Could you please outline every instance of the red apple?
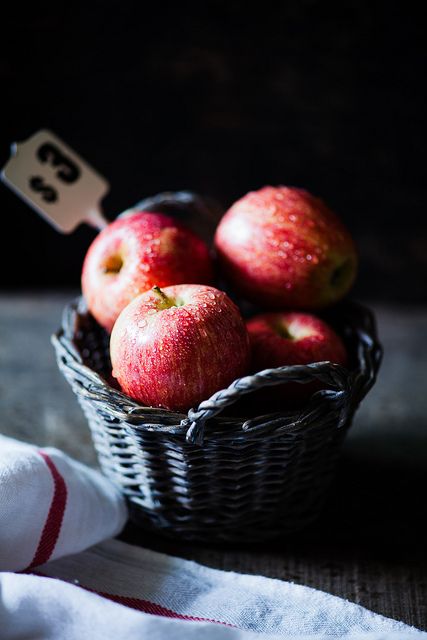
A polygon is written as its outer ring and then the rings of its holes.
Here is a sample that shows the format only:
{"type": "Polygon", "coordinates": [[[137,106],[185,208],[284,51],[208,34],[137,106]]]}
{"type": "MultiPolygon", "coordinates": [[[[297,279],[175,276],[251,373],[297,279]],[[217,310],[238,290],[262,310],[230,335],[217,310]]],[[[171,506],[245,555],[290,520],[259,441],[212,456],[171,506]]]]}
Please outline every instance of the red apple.
{"type": "Polygon", "coordinates": [[[162,407],[173,410],[186,411],[247,372],[250,356],[248,333],[243,320],[237,307],[224,292],[208,286],[182,284],[161,289],[157,287],[138,296],[122,311],[115,324],[111,335],[110,348],[113,373],[125,393],[145,405],[162,407]]]}
{"type": "Polygon", "coordinates": [[[272,308],[290,308],[312,309],[324,307],[337,301],[347,293],[356,277],[357,259],[354,243],[349,233],[337,217],[323,202],[306,191],[296,188],[267,186],[258,191],[249,193],[234,204],[223,217],[217,229],[215,243],[218,258],[224,274],[236,292],[252,302],[272,308]]]}
{"type": "Polygon", "coordinates": [[[113,222],[98,235],[89,248],[84,262],[82,274],[82,290],[90,311],[97,321],[110,332],[117,317],[127,304],[138,295],[156,285],[163,286],[184,283],[210,283],[213,277],[212,263],[207,245],[191,231],[168,215],[143,212],[135,212],[113,222]]]}
{"type": "MultiPolygon", "coordinates": [[[[306,364],[323,361],[329,361],[344,366],[348,363],[346,349],[341,339],[329,325],[314,315],[298,312],[278,312],[261,314],[254,317],[247,322],[252,352],[252,369],[256,371],[288,365],[306,364]]],[[[277,400],[279,396],[287,401],[286,404],[293,404],[307,398],[314,391],[320,388],[318,384],[300,385],[292,383],[268,389],[268,395],[264,399],[277,400]]]]}
{"type": "Polygon", "coordinates": [[[329,361],[345,366],[347,359],[346,350],[342,340],[332,328],[325,322],[312,314],[297,312],[263,313],[252,318],[247,322],[247,326],[251,342],[253,363],[257,370],[278,367],[285,365],[306,364],[323,361],[329,361]]]}

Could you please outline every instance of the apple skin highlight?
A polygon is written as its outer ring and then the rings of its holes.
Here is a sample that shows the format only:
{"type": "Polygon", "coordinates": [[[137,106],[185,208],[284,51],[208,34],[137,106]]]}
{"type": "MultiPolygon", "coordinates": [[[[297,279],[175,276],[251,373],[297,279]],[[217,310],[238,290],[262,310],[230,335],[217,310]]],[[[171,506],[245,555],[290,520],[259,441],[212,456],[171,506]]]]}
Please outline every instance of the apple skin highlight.
{"type": "Polygon", "coordinates": [[[82,290],[90,311],[95,319],[110,333],[119,314],[129,302],[141,293],[156,285],[163,287],[184,282],[208,284],[213,280],[213,267],[208,247],[198,236],[169,216],[157,213],[135,212],[113,222],[98,235],[89,248],[84,261],[82,273],[82,290]]]}
{"type": "Polygon", "coordinates": [[[235,379],[247,373],[250,360],[249,339],[245,325],[238,309],[225,293],[212,287],[197,285],[176,285],[162,288],[161,292],[150,290],[137,297],[122,311],[113,328],[110,345],[113,374],[126,394],[145,405],[180,411],[185,411],[211,396],[215,392],[227,386],[235,379]]]}
{"type": "Polygon", "coordinates": [[[272,309],[313,309],[325,307],[342,298],[352,286],[357,272],[357,259],[356,250],[351,236],[339,219],[322,201],[303,189],[267,186],[257,191],[248,193],[234,204],[225,214],[219,224],[215,237],[215,246],[218,259],[223,274],[235,292],[253,303],[272,309]]]}

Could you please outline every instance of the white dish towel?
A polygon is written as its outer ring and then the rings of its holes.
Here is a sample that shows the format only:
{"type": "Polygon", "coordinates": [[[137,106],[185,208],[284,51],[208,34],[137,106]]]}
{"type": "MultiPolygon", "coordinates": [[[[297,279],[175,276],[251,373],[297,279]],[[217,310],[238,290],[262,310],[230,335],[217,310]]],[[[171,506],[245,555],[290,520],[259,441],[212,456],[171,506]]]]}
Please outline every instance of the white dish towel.
{"type": "Polygon", "coordinates": [[[355,604],[317,590],[283,581],[216,570],[109,539],[120,531],[127,517],[126,508],[117,490],[102,476],[54,449],[41,450],[0,436],[0,640],[14,640],[32,638],[39,640],[122,640],[188,640],[199,637],[208,640],[248,640],[253,638],[305,640],[344,638],[348,640],[404,640],[414,638],[427,638],[427,634],[396,621],[375,614],[355,604]]]}

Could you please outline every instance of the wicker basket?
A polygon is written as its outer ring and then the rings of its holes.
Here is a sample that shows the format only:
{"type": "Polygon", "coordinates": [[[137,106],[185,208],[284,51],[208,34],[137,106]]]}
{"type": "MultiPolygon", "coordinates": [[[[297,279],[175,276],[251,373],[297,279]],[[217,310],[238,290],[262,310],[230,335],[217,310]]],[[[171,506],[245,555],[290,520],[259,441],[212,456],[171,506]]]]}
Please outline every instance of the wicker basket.
{"type": "Polygon", "coordinates": [[[219,391],[186,415],[139,405],[111,385],[111,368],[108,352],[108,337],[87,311],[80,298],[65,309],[61,330],[53,337],[59,367],[71,385],[87,417],[101,466],[105,474],[120,486],[129,503],[131,519],[144,527],[188,540],[219,541],[256,541],[302,528],[317,516],[332,475],[342,442],[357,406],[375,381],[382,353],[377,337],[372,314],[362,306],[347,302],[337,306],[326,318],[344,338],[350,354],[351,370],[326,362],[267,370],[234,381],[227,389],[219,391]],[[263,387],[288,382],[308,383],[314,380],[322,385],[303,409],[253,417],[236,417],[231,406],[238,401],[244,407],[243,397],[263,387]]]}

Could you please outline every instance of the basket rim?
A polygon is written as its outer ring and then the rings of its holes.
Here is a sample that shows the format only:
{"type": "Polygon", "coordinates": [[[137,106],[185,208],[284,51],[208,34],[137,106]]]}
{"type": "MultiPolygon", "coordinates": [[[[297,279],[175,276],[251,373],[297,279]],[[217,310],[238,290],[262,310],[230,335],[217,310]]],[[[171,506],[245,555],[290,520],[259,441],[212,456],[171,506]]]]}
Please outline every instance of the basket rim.
{"type": "MultiPolygon", "coordinates": [[[[327,361],[264,370],[235,380],[225,389],[220,390],[186,414],[157,407],[144,406],[110,385],[104,377],[86,365],[75,340],[80,318],[87,317],[99,327],[88,311],[83,296],[78,296],[64,307],[61,329],[53,334],[51,340],[56,352],[58,365],[77,395],[107,406],[109,414],[134,429],[151,431],[180,436],[185,435],[188,442],[201,444],[204,436],[205,422],[209,422],[209,437],[214,438],[219,434],[233,437],[237,426],[238,434],[263,431],[294,431],[303,428],[315,428],[315,422],[332,410],[338,414],[337,424],[341,427],[348,422],[360,402],[375,382],[382,357],[382,347],[378,340],[375,319],[371,310],[357,302],[346,300],[333,307],[334,312],[350,317],[354,314],[357,321],[353,330],[353,338],[357,336],[356,365],[351,370],[327,361]],[[286,411],[278,411],[263,414],[254,418],[219,415],[224,408],[234,403],[238,398],[263,386],[271,386],[291,381],[305,383],[315,379],[326,382],[336,390],[323,390],[315,392],[304,407],[286,411]]],[[[348,328],[350,320],[343,324],[348,328]]]]}

